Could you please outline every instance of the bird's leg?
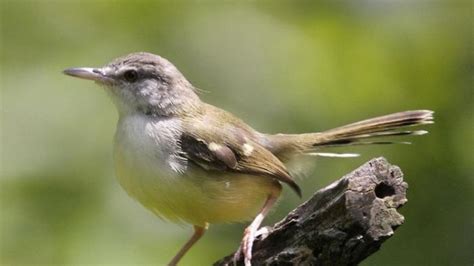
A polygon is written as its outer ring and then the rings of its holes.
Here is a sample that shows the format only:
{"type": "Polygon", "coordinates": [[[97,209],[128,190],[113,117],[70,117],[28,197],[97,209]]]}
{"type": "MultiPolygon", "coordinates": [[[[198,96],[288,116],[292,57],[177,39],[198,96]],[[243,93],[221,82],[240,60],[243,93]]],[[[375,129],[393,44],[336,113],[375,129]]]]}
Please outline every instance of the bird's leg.
{"type": "Polygon", "coordinates": [[[194,232],[192,236],[182,247],[179,251],[174,257],[168,265],[169,266],[175,266],[191,247],[203,236],[206,231],[208,227],[208,223],[203,227],[194,225],[194,232]]]}
{"type": "Polygon", "coordinates": [[[236,266],[236,263],[240,258],[241,253],[243,253],[245,266],[250,266],[251,264],[252,252],[252,248],[254,240],[257,235],[257,231],[266,215],[267,215],[271,208],[275,203],[278,197],[279,193],[275,195],[273,194],[268,197],[262,209],[249,226],[245,229],[243,238],[240,246],[238,250],[234,256],[234,263],[236,266]]]}

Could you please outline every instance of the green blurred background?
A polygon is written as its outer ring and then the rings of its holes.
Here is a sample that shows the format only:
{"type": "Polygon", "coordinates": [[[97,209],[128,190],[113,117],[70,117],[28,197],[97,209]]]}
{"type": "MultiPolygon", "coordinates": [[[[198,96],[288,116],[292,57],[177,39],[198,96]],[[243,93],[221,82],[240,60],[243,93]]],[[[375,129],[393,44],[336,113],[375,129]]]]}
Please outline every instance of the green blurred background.
{"type": "MultiPolygon", "coordinates": [[[[129,1],[9,1],[1,0],[1,150],[0,263],[7,265],[43,264],[48,265],[118,265],[165,264],[190,235],[192,228],[159,220],[126,195],[115,181],[111,156],[112,142],[117,115],[114,107],[103,91],[91,82],[74,79],[61,74],[62,69],[74,66],[101,66],[116,57],[135,51],[147,51],[161,55],[173,62],[194,85],[209,92],[201,95],[204,100],[231,111],[263,132],[306,132],[326,129],[372,116],[416,108],[436,110],[436,124],[429,127],[431,134],[415,139],[412,146],[354,147],[338,151],[363,153],[356,159],[315,159],[316,171],[300,182],[306,199],[314,192],[373,157],[382,155],[402,168],[409,184],[409,201],[401,211],[407,221],[380,250],[362,265],[472,265],[474,241],[473,79],[472,1],[331,1],[317,2],[189,1],[163,2],[129,1]]],[[[244,224],[212,226],[209,232],[184,259],[182,265],[207,265],[238,248],[244,224]]],[[[286,189],[283,200],[264,223],[269,224],[277,221],[302,201],[286,189]]]]}

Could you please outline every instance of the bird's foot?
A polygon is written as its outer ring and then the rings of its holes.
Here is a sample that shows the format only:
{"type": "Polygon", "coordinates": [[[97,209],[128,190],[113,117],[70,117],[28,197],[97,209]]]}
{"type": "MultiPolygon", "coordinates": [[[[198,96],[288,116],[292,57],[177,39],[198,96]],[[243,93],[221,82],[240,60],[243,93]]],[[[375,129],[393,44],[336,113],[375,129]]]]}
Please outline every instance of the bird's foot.
{"type": "Polygon", "coordinates": [[[234,265],[237,265],[237,262],[241,260],[241,257],[243,254],[244,258],[244,262],[245,266],[251,266],[252,251],[253,241],[255,238],[255,230],[251,230],[251,228],[247,227],[244,232],[244,235],[239,248],[235,254],[234,255],[234,265]]]}
{"type": "Polygon", "coordinates": [[[236,253],[234,254],[233,263],[235,265],[237,265],[237,262],[241,260],[242,253],[244,256],[244,262],[245,266],[251,266],[252,253],[253,243],[256,238],[262,234],[265,238],[269,231],[269,227],[263,227],[258,230],[253,229],[250,226],[245,229],[243,238],[240,246],[236,253]]]}
{"type": "MultiPolygon", "coordinates": [[[[249,226],[245,229],[243,238],[240,246],[238,250],[234,256],[234,266],[240,259],[241,254],[245,255],[244,256],[244,262],[245,266],[251,266],[252,252],[253,243],[257,235],[257,233],[261,233],[263,231],[258,230],[265,216],[268,212],[273,204],[276,202],[277,196],[271,194],[267,199],[261,211],[255,218],[249,226]]],[[[268,232],[268,227],[262,230],[268,232]]]]}

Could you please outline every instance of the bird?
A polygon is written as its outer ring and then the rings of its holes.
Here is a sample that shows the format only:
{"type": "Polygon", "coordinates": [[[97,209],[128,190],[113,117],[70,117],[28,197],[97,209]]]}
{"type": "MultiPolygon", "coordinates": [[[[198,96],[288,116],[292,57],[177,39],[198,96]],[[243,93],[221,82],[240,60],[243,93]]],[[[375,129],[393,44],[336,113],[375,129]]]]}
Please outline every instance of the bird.
{"type": "Polygon", "coordinates": [[[231,113],[200,100],[199,92],[171,62],[160,56],[145,52],[136,52],[115,59],[102,67],[79,67],[64,69],[64,73],[71,76],[94,81],[105,89],[110,96],[118,112],[118,120],[114,140],[114,166],[118,181],[127,194],[159,217],[172,222],[191,224],[195,232],[170,261],[168,265],[176,265],[195,243],[204,235],[210,224],[252,221],[244,231],[239,250],[235,254],[235,261],[243,258],[246,266],[251,265],[253,241],[262,222],[277,201],[285,184],[301,198],[301,190],[296,182],[290,165],[303,156],[352,157],[358,154],[319,152],[326,147],[377,144],[408,143],[376,139],[386,137],[427,134],[426,130],[413,130],[408,127],[434,123],[432,110],[416,110],[399,112],[364,120],[321,132],[298,134],[267,134],[256,130],[231,113]]]}

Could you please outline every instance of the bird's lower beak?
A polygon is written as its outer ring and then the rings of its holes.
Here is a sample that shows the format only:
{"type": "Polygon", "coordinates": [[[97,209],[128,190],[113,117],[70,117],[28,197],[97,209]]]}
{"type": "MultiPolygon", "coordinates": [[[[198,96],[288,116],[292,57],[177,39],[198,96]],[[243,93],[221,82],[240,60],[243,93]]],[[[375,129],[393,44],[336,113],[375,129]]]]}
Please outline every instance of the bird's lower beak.
{"type": "Polygon", "coordinates": [[[71,76],[80,78],[84,79],[93,80],[97,82],[104,83],[109,83],[113,80],[111,78],[107,77],[103,70],[99,68],[69,68],[65,70],[64,69],[63,73],[71,76]]]}

